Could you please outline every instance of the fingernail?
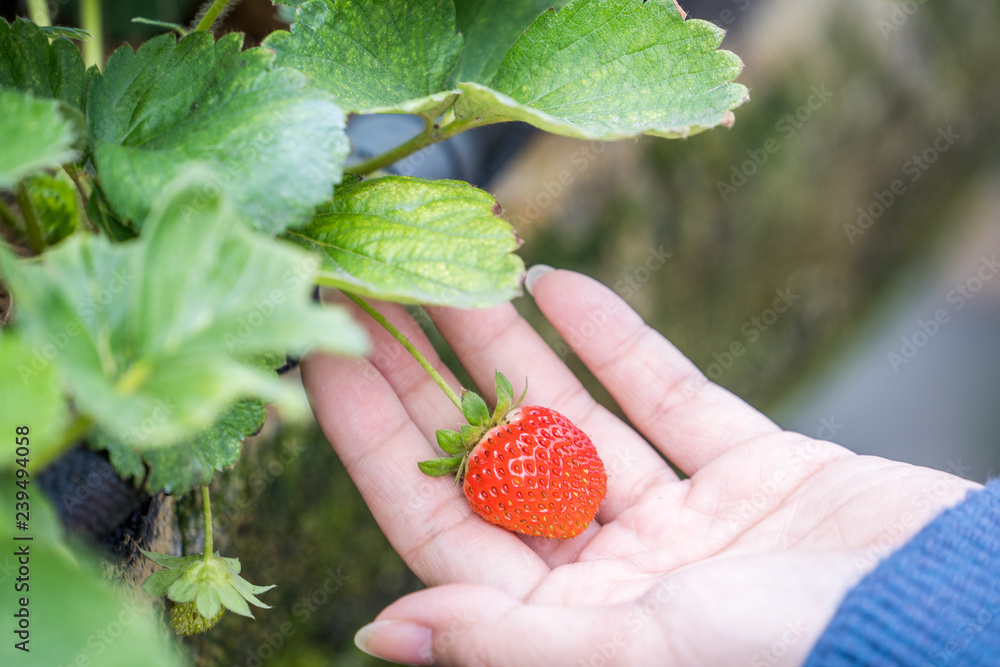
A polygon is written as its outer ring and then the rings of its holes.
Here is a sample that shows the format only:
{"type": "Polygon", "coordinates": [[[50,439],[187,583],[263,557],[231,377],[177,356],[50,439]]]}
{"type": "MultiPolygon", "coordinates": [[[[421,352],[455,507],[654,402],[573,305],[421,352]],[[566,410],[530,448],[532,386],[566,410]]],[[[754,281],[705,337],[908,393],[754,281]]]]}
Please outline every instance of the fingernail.
{"type": "Polygon", "coordinates": [[[553,267],[543,264],[535,264],[527,272],[524,282],[525,289],[532,295],[534,294],[534,287],[537,282],[542,276],[555,270],[553,267]]]}
{"type": "Polygon", "coordinates": [[[364,652],[377,658],[402,664],[421,665],[433,665],[431,643],[432,633],[429,628],[409,622],[385,620],[372,622],[359,629],[354,638],[356,646],[364,652]]]}

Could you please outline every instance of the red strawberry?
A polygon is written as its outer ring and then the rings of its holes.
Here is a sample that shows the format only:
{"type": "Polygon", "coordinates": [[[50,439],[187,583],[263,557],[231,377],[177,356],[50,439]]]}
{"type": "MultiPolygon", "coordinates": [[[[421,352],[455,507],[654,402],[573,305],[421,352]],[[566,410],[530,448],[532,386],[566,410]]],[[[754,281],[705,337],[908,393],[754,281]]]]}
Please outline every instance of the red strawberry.
{"type": "Polygon", "coordinates": [[[429,475],[442,475],[455,471],[464,481],[463,488],[473,510],[489,522],[518,533],[562,539],[578,536],[593,519],[606,493],[607,478],[603,464],[588,436],[563,415],[545,407],[531,406],[509,410],[512,400],[512,390],[507,379],[497,372],[497,407],[492,416],[480,396],[467,391],[462,396],[463,409],[470,424],[462,426],[462,432],[438,430],[438,442],[445,451],[456,456],[422,462],[419,467],[429,475]]]}

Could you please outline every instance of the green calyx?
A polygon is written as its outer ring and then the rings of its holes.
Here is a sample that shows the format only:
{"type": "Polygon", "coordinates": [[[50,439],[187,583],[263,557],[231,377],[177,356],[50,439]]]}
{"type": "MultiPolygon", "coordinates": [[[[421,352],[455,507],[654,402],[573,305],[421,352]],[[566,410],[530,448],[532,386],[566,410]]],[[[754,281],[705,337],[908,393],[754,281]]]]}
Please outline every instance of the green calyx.
{"type": "Polygon", "coordinates": [[[495,375],[497,404],[491,413],[484,399],[473,391],[463,390],[461,397],[462,411],[468,423],[461,425],[459,430],[440,429],[436,431],[437,442],[440,448],[450,456],[418,462],[419,469],[426,474],[434,477],[457,473],[456,483],[462,479],[466,470],[468,455],[479,442],[483,434],[500,423],[511,409],[522,401],[527,390],[527,385],[518,400],[514,399],[512,384],[498,370],[495,375]]]}
{"type": "Polygon", "coordinates": [[[261,608],[271,608],[255,597],[275,586],[258,586],[251,584],[239,575],[241,568],[239,559],[221,557],[218,552],[211,554],[195,554],[183,557],[143,551],[144,556],[166,568],[155,572],[146,579],[142,587],[145,592],[154,596],[166,595],[172,602],[185,606],[185,614],[190,617],[189,622],[175,628],[180,634],[192,634],[184,629],[195,628],[192,632],[204,632],[216,623],[225,609],[252,618],[249,603],[261,608]]]}

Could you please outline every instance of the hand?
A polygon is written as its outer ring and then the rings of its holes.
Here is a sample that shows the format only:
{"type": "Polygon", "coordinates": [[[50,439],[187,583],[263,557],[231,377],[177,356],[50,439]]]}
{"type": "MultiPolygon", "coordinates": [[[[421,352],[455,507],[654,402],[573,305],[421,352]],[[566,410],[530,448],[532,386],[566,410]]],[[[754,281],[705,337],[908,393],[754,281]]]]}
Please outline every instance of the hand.
{"type": "MultiPolygon", "coordinates": [[[[366,317],[375,348],[368,362],[314,354],[303,363],[303,378],[317,418],[392,545],[429,588],[397,600],[359,633],[359,645],[386,659],[417,664],[496,665],[765,665],[802,663],[846,593],[871,568],[944,509],[959,502],[978,485],[938,471],[856,454],[835,445],[783,430],[741,400],[711,382],[610,290],[578,273],[534,271],[533,294],[539,308],[614,398],[638,432],[596,402],[557,356],[509,304],[487,311],[429,310],[435,324],[487,398],[497,368],[516,386],[530,378],[525,404],[544,404],[565,414],[591,436],[609,472],[608,493],[593,524],[578,538],[561,542],[517,536],[476,517],[451,479],[424,477],[415,464],[438,455],[433,431],[462,423],[461,414],[402,347],[366,317]],[[681,480],[662,457],[671,460],[689,478],[681,480]]],[[[399,306],[378,306],[457,388],[416,323],[399,306]]]]}

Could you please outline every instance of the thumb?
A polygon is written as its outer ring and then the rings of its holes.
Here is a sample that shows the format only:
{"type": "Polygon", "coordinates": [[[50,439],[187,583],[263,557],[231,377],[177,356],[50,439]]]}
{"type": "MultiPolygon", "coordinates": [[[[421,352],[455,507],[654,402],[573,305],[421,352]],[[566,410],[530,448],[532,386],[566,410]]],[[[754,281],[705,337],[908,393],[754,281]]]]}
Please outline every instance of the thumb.
{"type": "Polygon", "coordinates": [[[623,660],[625,647],[600,638],[613,636],[624,615],[615,607],[552,607],[528,605],[501,591],[485,586],[465,584],[452,584],[427,589],[405,596],[385,609],[373,622],[363,627],[356,635],[355,642],[361,650],[385,660],[416,665],[480,665],[487,667],[545,665],[570,665],[613,664],[623,660]]]}

